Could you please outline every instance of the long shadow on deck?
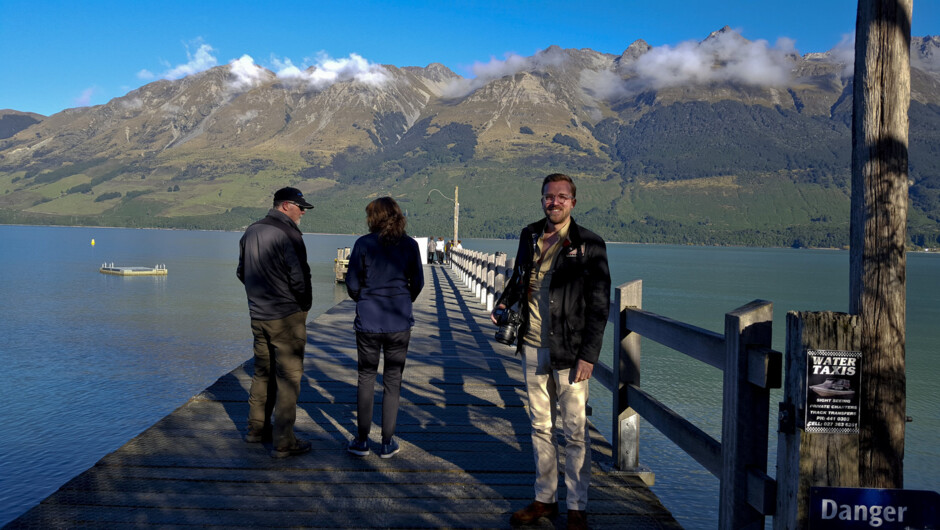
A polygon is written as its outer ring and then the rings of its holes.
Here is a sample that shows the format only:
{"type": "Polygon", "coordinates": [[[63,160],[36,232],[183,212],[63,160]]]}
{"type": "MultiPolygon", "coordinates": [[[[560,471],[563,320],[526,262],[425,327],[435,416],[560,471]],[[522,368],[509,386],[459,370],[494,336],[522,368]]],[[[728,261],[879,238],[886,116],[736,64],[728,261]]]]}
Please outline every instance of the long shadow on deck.
{"type": "MultiPolygon", "coordinates": [[[[529,424],[524,405],[521,366],[511,350],[486,336],[494,331],[483,311],[470,307],[444,267],[424,267],[430,283],[415,305],[416,322],[404,375],[397,433],[403,450],[392,459],[352,457],[344,448],[356,429],[356,348],[353,327],[355,303],[343,301],[308,324],[308,343],[296,431],[314,444],[312,453],[285,459],[271,459],[269,445],[244,443],[252,365],[249,361],[224,376],[209,388],[79,476],[11,524],[9,528],[99,528],[109,526],[213,526],[230,528],[323,527],[495,528],[508,526],[508,513],[532,500],[534,475],[529,424]]],[[[592,527],[677,528],[675,522],[646,487],[596,470],[592,484],[592,527]]],[[[378,375],[372,447],[378,449],[381,418],[381,379],[378,375]]],[[[607,442],[594,437],[595,455],[607,442]]]]}

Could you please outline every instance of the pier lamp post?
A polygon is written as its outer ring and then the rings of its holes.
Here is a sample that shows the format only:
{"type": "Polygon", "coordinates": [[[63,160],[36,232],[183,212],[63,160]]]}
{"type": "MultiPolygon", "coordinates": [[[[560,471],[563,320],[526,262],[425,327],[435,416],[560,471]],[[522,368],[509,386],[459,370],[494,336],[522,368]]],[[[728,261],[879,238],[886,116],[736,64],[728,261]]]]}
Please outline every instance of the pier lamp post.
{"type": "Polygon", "coordinates": [[[455,198],[450,198],[443,194],[439,189],[435,189],[430,190],[427,197],[426,204],[431,204],[431,193],[436,192],[444,198],[453,202],[454,204],[454,230],[453,241],[455,245],[458,239],[459,213],[459,204],[458,193],[459,187],[455,187],[455,198]]]}

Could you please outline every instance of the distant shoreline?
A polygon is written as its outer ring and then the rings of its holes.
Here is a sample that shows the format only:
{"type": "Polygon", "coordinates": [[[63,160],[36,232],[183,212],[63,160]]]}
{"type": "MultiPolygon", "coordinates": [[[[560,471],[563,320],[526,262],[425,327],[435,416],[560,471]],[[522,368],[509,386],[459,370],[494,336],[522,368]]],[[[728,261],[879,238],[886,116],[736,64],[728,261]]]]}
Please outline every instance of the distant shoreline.
{"type": "MultiPolygon", "coordinates": [[[[0,223],[0,226],[75,228],[96,229],[158,230],[177,231],[210,232],[223,232],[239,233],[243,230],[200,229],[196,228],[137,227],[106,226],[100,225],[89,226],[85,225],[42,224],[38,225],[7,223],[0,223]]],[[[606,244],[631,245],[653,245],[691,247],[720,248],[756,248],[806,250],[818,250],[849,251],[850,248],[822,247],[753,246],[729,244],[720,245],[665,243],[647,243],[623,241],[607,241],[606,244]]],[[[354,237],[364,235],[364,233],[348,233],[307,232],[302,230],[303,235],[320,236],[347,236],[354,237]]],[[[493,238],[464,236],[468,239],[472,239],[488,241],[518,241],[518,237],[510,238],[493,238]]],[[[909,248],[905,251],[926,254],[940,254],[940,248],[935,250],[927,249],[913,249],[909,248]]]]}

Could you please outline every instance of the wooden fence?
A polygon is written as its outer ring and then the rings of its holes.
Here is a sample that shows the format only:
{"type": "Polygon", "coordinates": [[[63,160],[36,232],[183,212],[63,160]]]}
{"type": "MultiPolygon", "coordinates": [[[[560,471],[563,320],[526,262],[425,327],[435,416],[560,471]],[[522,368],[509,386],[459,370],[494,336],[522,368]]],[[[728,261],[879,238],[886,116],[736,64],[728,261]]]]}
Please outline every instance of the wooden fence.
{"type": "MultiPolygon", "coordinates": [[[[639,461],[639,417],[643,417],[720,480],[719,523],[721,528],[764,528],[764,517],[776,512],[776,481],[767,474],[768,434],[770,411],[770,389],[781,387],[782,353],[771,350],[772,303],[758,299],[726,314],[724,333],[713,332],[642,310],[642,280],[636,280],[617,286],[609,318],[614,325],[613,369],[599,362],[595,365],[594,377],[612,393],[612,444],[617,452],[616,461],[620,470],[649,474],[639,461]],[[723,371],[722,442],[718,441],[640,388],[640,336],[659,343],[723,371]]],[[[503,254],[489,254],[461,249],[452,252],[452,264],[475,297],[491,311],[512,272],[512,260],[503,254]]]]}
{"type": "Polygon", "coordinates": [[[506,283],[511,275],[514,262],[514,258],[508,258],[506,254],[500,253],[490,254],[464,249],[452,249],[450,258],[452,265],[468,289],[473,293],[474,297],[490,311],[494,309],[496,301],[504,289],[506,283]]]}

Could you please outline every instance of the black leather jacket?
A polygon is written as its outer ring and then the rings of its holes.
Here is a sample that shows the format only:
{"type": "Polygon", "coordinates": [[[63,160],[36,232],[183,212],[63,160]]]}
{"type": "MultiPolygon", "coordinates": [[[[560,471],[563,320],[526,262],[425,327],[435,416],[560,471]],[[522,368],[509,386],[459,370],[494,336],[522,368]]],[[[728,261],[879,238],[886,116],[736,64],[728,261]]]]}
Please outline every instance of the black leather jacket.
{"type": "Polygon", "coordinates": [[[301,231],[289,217],[280,211],[272,209],[265,218],[250,225],[239,242],[239,260],[236,275],[245,286],[251,318],[257,320],[274,320],[286,317],[297,312],[310,310],[312,301],[311,275],[301,231]]]}
{"type": "MultiPolygon", "coordinates": [[[[550,289],[549,347],[553,369],[561,370],[574,367],[580,358],[593,364],[597,362],[609,313],[611,284],[605,243],[600,236],[578,225],[572,218],[567,237],[553,262],[550,289]]],[[[533,263],[534,249],[547,221],[543,219],[522,229],[513,273],[498,303],[510,307],[518,303],[522,321],[518,331],[519,343],[516,352],[521,352],[523,339],[528,328],[529,312],[526,296],[533,263]]]]}

